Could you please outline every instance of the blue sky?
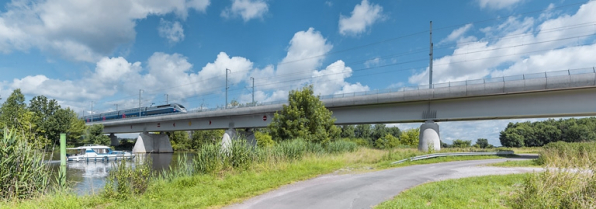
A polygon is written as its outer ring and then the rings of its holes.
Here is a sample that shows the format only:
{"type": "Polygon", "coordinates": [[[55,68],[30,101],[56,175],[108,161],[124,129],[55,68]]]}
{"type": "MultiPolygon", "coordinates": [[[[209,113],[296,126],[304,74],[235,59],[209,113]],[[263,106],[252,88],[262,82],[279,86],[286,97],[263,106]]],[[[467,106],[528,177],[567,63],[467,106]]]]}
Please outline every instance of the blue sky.
{"type": "MultiPolygon", "coordinates": [[[[251,102],[250,77],[255,77],[255,100],[265,102],[285,99],[289,90],[308,84],[314,84],[316,93],[324,95],[413,86],[427,83],[429,21],[433,21],[433,39],[435,46],[435,83],[588,67],[595,66],[596,45],[592,34],[596,33],[596,2],[583,0],[455,0],[451,1],[429,0],[407,1],[353,0],[313,0],[291,1],[267,0],[176,0],[168,1],[146,0],[110,0],[98,1],[76,0],[50,0],[45,1],[15,0],[0,2],[0,96],[6,98],[15,88],[21,88],[28,99],[36,95],[45,95],[80,113],[90,114],[92,101],[94,113],[138,106],[138,89],[144,89],[142,102],[144,106],[165,103],[166,93],[170,102],[178,102],[190,108],[224,105],[225,69],[230,68],[230,101],[251,102]]],[[[498,144],[498,134],[511,120],[440,123],[442,140],[488,138],[492,144],[498,144]]],[[[421,124],[396,124],[402,128],[417,127],[421,124]]]]}

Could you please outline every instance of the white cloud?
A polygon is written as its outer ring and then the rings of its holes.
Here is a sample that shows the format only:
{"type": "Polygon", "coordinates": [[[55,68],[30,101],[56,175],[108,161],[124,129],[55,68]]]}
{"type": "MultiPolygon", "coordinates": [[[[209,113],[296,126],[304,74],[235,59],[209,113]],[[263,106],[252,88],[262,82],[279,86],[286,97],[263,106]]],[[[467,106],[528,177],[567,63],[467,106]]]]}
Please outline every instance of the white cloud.
{"type": "MultiPolygon", "coordinates": [[[[122,57],[103,57],[97,62],[94,70],[86,74],[83,79],[73,80],[61,80],[50,78],[44,75],[28,76],[21,79],[15,79],[11,82],[3,81],[0,86],[0,93],[12,89],[21,88],[26,95],[44,95],[58,100],[82,110],[92,101],[100,101],[107,98],[119,98],[102,105],[121,104],[120,108],[135,107],[134,99],[121,99],[121,97],[136,98],[140,88],[144,90],[142,104],[149,105],[167,93],[171,102],[182,102],[191,100],[195,97],[210,94],[220,94],[225,89],[226,69],[231,69],[228,79],[231,89],[241,83],[250,85],[250,77],[254,77],[256,86],[255,99],[260,102],[278,101],[286,99],[289,91],[305,84],[314,84],[317,94],[332,94],[357,92],[369,90],[368,86],[357,83],[350,83],[345,80],[351,76],[352,70],[341,59],[320,70],[324,56],[332,47],[320,33],[311,28],[305,31],[299,31],[291,39],[286,57],[278,64],[276,70],[274,65],[269,65],[261,69],[255,68],[250,60],[242,57],[232,57],[224,52],[220,52],[214,61],[206,64],[202,68],[198,69],[189,62],[187,58],[180,54],[168,54],[156,51],[143,65],[139,62],[130,62],[122,57]]],[[[229,99],[237,99],[244,103],[253,99],[250,93],[229,99]]]]}
{"type": "Polygon", "coordinates": [[[233,0],[232,6],[227,8],[222,11],[221,16],[223,17],[230,18],[234,17],[239,16],[246,22],[252,19],[258,18],[262,18],[264,14],[268,12],[268,7],[267,3],[263,0],[233,0]]]}
{"type": "MultiPolygon", "coordinates": [[[[140,62],[131,63],[122,57],[104,58],[97,62],[95,70],[86,77],[79,80],[59,80],[49,78],[43,75],[29,76],[19,79],[14,79],[11,83],[4,82],[1,89],[13,89],[20,88],[25,95],[42,95],[59,100],[78,110],[87,109],[90,101],[99,101],[108,97],[121,95],[136,98],[140,89],[144,89],[142,104],[149,106],[154,99],[162,97],[164,93],[168,94],[170,101],[183,101],[194,96],[220,92],[225,88],[225,68],[233,69],[229,79],[230,85],[235,85],[245,80],[252,68],[253,63],[243,57],[231,57],[223,52],[219,53],[214,62],[206,64],[199,72],[192,72],[193,65],[188,62],[186,57],[179,54],[168,54],[156,52],[148,59],[146,68],[142,67],[140,62]]],[[[119,99],[108,104],[120,104],[120,108],[135,107],[139,102],[135,99],[119,99]]]]}
{"type": "MultiPolygon", "coordinates": [[[[511,17],[501,24],[496,26],[480,29],[486,36],[471,43],[458,45],[452,54],[435,59],[433,73],[434,83],[482,78],[489,75],[496,76],[569,69],[569,68],[590,67],[596,65],[594,60],[586,57],[590,55],[585,53],[594,53],[595,45],[587,35],[596,34],[596,28],[590,25],[581,27],[573,26],[581,23],[590,22],[596,19],[596,13],[592,12],[596,10],[596,2],[592,1],[581,6],[575,14],[569,15],[562,15],[541,21],[531,18],[519,18],[511,17]],[[587,44],[587,46],[576,46],[579,44],[587,44]]],[[[425,84],[428,78],[427,69],[410,77],[409,82],[413,84],[425,84]]]]}
{"type": "Polygon", "coordinates": [[[381,59],[378,57],[373,59],[367,60],[364,64],[366,68],[369,68],[374,66],[378,66],[380,63],[381,59]]]}
{"type": "Polygon", "coordinates": [[[519,3],[523,1],[524,0],[477,0],[478,4],[479,4],[480,8],[498,9],[509,8],[514,5],[519,3]]]}
{"type": "Polygon", "coordinates": [[[314,86],[315,94],[327,95],[334,94],[348,93],[357,92],[368,91],[370,87],[364,86],[359,83],[351,84],[345,81],[345,79],[351,76],[352,69],[350,67],[346,67],[344,62],[341,60],[339,60],[327,66],[325,70],[317,71],[313,72],[313,77],[314,77],[312,82],[314,86]]]}
{"type": "Polygon", "coordinates": [[[369,4],[368,0],[362,0],[361,4],[357,4],[352,12],[350,17],[340,15],[339,26],[339,30],[340,34],[345,35],[358,35],[364,32],[369,27],[376,22],[383,19],[383,15],[382,12],[383,8],[377,4],[369,4]]]}
{"type": "Polygon", "coordinates": [[[143,19],[151,15],[163,15],[174,12],[180,19],[185,19],[190,8],[203,12],[209,4],[209,0],[194,0],[190,1],[184,0],[159,1],[151,0],[110,0],[94,1],[72,0],[49,0],[40,2],[26,1],[13,1],[6,5],[7,12],[0,13],[0,51],[6,53],[16,50],[26,51],[34,47],[50,54],[56,54],[64,58],[79,61],[96,62],[104,56],[111,54],[118,46],[134,41],[136,34],[135,28],[137,20],[143,19]]]}
{"type": "MultiPolygon", "coordinates": [[[[308,30],[296,32],[291,40],[290,40],[287,54],[277,66],[275,74],[278,83],[273,85],[266,85],[264,89],[277,89],[283,86],[285,89],[294,89],[308,82],[308,78],[310,78],[315,70],[320,67],[325,56],[324,55],[330,51],[333,46],[327,43],[325,38],[321,34],[320,32],[314,30],[314,28],[309,28],[308,30]]],[[[270,79],[264,82],[271,82],[270,79]]]]}
{"type": "MultiPolygon", "coordinates": [[[[278,65],[276,69],[271,65],[261,69],[255,69],[250,75],[255,78],[255,84],[257,91],[262,93],[255,93],[255,96],[260,95],[257,101],[264,102],[283,100],[287,99],[288,92],[293,89],[296,89],[308,84],[313,84],[315,93],[323,95],[367,91],[370,87],[357,83],[353,84],[346,81],[352,74],[352,69],[344,64],[343,60],[338,60],[319,71],[325,56],[333,47],[320,33],[312,28],[307,29],[309,30],[296,32],[289,43],[287,54],[278,65]],[[268,94],[263,92],[274,91],[268,94]]],[[[240,97],[241,102],[250,102],[251,94],[245,94],[240,97]]]]}
{"type": "Polygon", "coordinates": [[[330,1],[325,1],[325,4],[330,7],[334,6],[332,5],[334,4],[330,1]]]}
{"type": "Polygon", "coordinates": [[[185,34],[184,36],[184,31],[182,25],[177,21],[173,22],[167,21],[162,18],[158,27],[158,32],[160,36],[161,37],[166,38],[171,44],[176,43],[181,41],[184,40],[185,34]]]}
{"type": "Polygon", "coordinates": [[[196,10],[197,11],[202,12],[206,12],[206,8],[210,5],[210,0],[188,0],[190,1],[186,1],[186,5],[188,8],[192,8],[196,10]]]}
{"type": "Polygon", "coordinates": [[[466,25],[459,28],[453,31],[453,32],[440,42],[441,43],[450,42],[455,41],[459,39],[471,28],[472,28],[472,24],[466,24],[466,25]]]}

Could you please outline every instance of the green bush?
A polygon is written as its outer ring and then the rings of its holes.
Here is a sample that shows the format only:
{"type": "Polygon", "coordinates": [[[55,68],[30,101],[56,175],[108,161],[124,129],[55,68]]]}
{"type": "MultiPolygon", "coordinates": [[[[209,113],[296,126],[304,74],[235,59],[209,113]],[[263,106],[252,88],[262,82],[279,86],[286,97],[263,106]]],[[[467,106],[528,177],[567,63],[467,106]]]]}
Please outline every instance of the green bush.
{"type": "Polygon", "coordinates": [[[594,208],[596,201],[596,176],[594,172],[596,169],[596,142],[573,143],[559,142],[556,142],[545,145],[537,162],[543,164],[545,171],[540,173],[535,173],[525,181],[520,192],[511,199],[511,206],[514,208],[594,208]]]}
{"type": "Polygon", "coordinates": [[[342,140],[338,140],[338,141],[331,142],[327,144],[326,148],[328,153],[335,153],[352,152],[356,151],[357,147],[357,143],[342,140]]]}
{"type": "Polygon", "coordinates": [[[144,193],[147,189],[152,178],[151,162],[147,156],[145,159],[136,158],[133,163],[130,163],[126,160],[122,160],[115,162],[115,166],[110,171],[104,186],[104,197],[111,198],[126,199],[133,195],[144,193]]]}
{"type": "Polygon", "coordinates": [[[257,142],[257,146],[260,147],[270,147],[274,145],[275,143],[272,139],[272,138],[269,134],[257,131],[255,131],[254,134],[255,138],[257,142]]]}
{"type": "Polygon", "coordinates": [[[49,188],[50,177],[49,168],[43,161],[43,153],[33,149],[31,145],[24,139],[20,136],[5,128],[2,139],[0,139],[0,200],[23,199],[33,197],[40,194],[49,188]]]}
{"type": "Polygon", "coordinates": [[[392,134],[386,134],[385,136],[380,138],[375,141],[375,147],[379,149],[387,149],[394,148],[400,145],[400,139],[391,135],[392,134]]]}
{"type": "Polygon", "coordinates": [[[362,138],[343,138],[340,140],[350,141],[355,143],[359,146],[366,147],[373,147],[369,140],[362,138]]]}

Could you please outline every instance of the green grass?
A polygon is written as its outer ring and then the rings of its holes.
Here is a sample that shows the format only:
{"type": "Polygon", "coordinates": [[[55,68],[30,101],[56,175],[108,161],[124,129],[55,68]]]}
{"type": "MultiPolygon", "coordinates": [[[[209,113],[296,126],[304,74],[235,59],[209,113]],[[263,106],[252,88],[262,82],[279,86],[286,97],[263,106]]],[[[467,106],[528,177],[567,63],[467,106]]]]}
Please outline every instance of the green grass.
{"type": "Polygon", "coordinates": [[[381,203],[375,208],[471,208],[508,208],[507,203],[511,195],[515,192],[517,187],[522,184],[529,174],[513,174],[509,175],[497,175],[448,180],[424,184],[413,188],[402,193],[397,196],[392,200],[381,203]]]}
{"type": "Polygon", "coordinates": [[[360,148],[354,152],[338,154],[327,154],[323,155],[309,154],[298,160],[290,162],[268,163],[258,163],[253,165],[247,170],[227,170],[209,174],[200,174],[175,178],[171,181],[165,180],[160,180],[152,184],[144,194],[133,196],[125,200],[119,199],[106,198],[99,195],[78,197],[71,194],[51,194],[43,197],[25,201],[0,203],[0,208],[150,208],[207,208],[224,206],[244,200],[294,182],[305,180],[324,174],[342,171],[336,173],[355,172],[366,172],[394,167],[400,167],[412,165],[467,160],[493,159],[502,157],[496,156],[469,156],[443,157],[410,162],[390,166],[391,162],[411,156],[423,154],[411,149],[397,149],[389,151],[364,148],[360,148]]]}
{"type": "Polygon", "coordinates": [[[540,167],[543,165],[540,165],[535,159],[532,159],[528,160],[508,160],[504,162],[489,164],[489,166],[504,167],[540,167]]]}
{"type": "Polygon", "coordinates": [[[391,165],[390,162],[382,162],[377,165],[379,169],[389,168],[394,167],[402,167],[414,165],[428,164],[446,162],[460,161],[473,160],[495,159],[506,158],[503,156],[487,155],[485,156],[451,156],[432,158],[423,160],[413,161],[407,161],[403,163],[391,165]]]}

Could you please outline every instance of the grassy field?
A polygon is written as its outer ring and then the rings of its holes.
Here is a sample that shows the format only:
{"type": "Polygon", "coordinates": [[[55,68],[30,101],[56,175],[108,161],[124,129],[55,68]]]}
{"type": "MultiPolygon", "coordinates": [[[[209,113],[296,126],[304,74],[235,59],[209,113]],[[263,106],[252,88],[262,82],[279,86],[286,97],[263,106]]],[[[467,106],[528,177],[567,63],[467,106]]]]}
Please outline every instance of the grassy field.
{"type": "Polygon", "coordinates": [[[594,172],[596,165],[596,142],[567,143],[563,142],[556,142],[539,149],[540,157],[534,160],[509,161],[490,165],[491,166],[516,167],[534,167],[541,166],[545,168],[545,172],[496,176],[477,177],[443,181],[430,183],[415,187],[398,195],[392,200],[380,204],[377,208],[524,208],[596,208],[596,176],[594,172]]]}
{"type": "Polygon", "coordinates": [[[504,162],[489,164],[488,165],[488,166],[505,167],[541,167],[543,166],[539,164],[537,160],[533,159],[529,159],[531,160],[508,160],[504,162]]]}
{"type": "Polygon", "coordinates": [[[392,200],[384,202],[376,207],[381,209],[388,208],[508,208],[507,204],[511,195],[515,193],[519,187],[530,174],[512,174],[510,175],[498,175],[456,179],[429,183],[415,187],[400,194],[392,200]]]}
{"type": "Polygon", "coordinates": [[[209,174],[199,174],[174,178],[170,180],[160,180],[153,182],[144,194],[130,197],[126,199],[109,198],[99,195],[79,197],[65,192],[47,195],[31,200],[0,203],[0,208],[151,208],[209,208],[232,204],[294,182],[309,179],[323,174],[338,173],[366,172],[394,167],[399,167],[411,165],[466,160],[501,158],[497,156],[474,156],[444,157],[392,165],[390,163],[407,157],[422,154],[414,149],[381,150],[365,148],[360,148],[356,151],[337,154],[308,154],[299,160],[274,163],[256,163],[246,170],[227,170],[209,174]]]}

